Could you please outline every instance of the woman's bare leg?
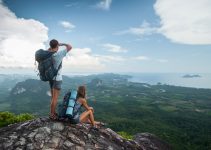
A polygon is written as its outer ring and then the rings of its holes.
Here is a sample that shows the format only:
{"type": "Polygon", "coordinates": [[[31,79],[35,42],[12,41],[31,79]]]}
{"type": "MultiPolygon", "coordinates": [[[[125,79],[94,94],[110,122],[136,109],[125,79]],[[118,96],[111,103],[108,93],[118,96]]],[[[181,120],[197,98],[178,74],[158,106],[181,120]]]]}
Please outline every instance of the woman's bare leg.
{"type": "Polygon", "coordinates": [[[80,122],[86,122],[88,117],[88,119],[89,119],[91,124],[94,126],[95,124],[93,112],[90,110],[83,112],[80,116],[80,122]]]}
{"type": "Polygon", "coordinates": [[[83,123],[87,123],[91,124],[91,122],[89,118],[87,118],[83,120],[83,123]]]}
{"type": "MultiPolygon", "coordinates": [[[[91,122],[89,118],[87,118],[83,120],[83,123],[87,123],[91,124],[91,122]]],[[[98,125],[102,123],[98,121],[94,121],[95,123],[95,125],[98,125]]]]}

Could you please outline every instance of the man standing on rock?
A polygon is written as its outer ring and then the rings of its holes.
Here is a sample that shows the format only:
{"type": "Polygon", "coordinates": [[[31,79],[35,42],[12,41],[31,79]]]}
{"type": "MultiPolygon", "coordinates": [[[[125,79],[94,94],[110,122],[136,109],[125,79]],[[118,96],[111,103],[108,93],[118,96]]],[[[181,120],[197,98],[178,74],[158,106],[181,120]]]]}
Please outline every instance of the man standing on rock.
{"type": "Polygon", "coordinates": [[[57,75],[53,80],[49,81],[50,86],[51,90],[51,101],[50,110],[50,114],[49,118],[54,120],[58,119],[58,116],[56,112],[56,107],[58,98],[60,93],[62,81],[62,73],[61,75],[62,69],[62,61],[63,59],[66,55],[72,48],[72,46],[68,44],[60,43],[56,40],[54,39],[49,42],[50,48],[48,49],[50,52],[54,52],[53,57],[54,63],[54,67],[59,69],[58,70],[57,75]],[[65,46],[66,48],[62,50],[59,50],[59,46],[65,46]]]}

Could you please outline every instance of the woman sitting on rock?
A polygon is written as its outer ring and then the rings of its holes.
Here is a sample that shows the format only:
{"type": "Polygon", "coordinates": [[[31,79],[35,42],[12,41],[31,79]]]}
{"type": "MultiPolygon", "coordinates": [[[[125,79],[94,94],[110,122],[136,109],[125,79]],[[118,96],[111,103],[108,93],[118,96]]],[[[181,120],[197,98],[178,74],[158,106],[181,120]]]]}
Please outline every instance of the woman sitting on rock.
{"type": "Polygon", "coordinates": [[[74,111],[76,114],[72,120],[73,121],[71,122],[76,124],[80,122],[85,123],[91,123],[93,127],[97,127],[97,125],[103,125],[103,123],[95,121],[94,118],[94,114],[93,116],[94,111],[93,107],[89,107],[87,103],[86,96],[86,90],[85,86],[79,86],[78,89],[77,94],[77,98],[75,106],[74,111]],[[87,110],[82,113],[79,112],[81,112],[81,108],[82,106],[87,110]]]}

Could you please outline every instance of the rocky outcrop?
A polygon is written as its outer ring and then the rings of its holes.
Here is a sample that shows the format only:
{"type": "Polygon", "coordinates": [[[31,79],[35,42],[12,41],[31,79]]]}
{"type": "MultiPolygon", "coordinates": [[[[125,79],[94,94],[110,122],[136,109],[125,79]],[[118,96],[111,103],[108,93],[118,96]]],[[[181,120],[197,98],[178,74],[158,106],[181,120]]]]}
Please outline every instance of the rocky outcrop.
{"type": "Polygon", "coordinates": [[[28,150],[41,149],[62,149],[85,150],[99,149],[114,150],[119,150],[123,149],[128,150],[166,150],[171,149],[169,145],[162,141],[157,138],[153,135],[145,133],[143,134],[137,134],[133,140],[126,140],[116,133],[109,128],[105,128],[103,127],[95,129],[90,127],[90,125],[86,124],[82,124],[72,125],[68,123],[58,122],[52,121],[47,118],[37,118],[37,119],[18,124],[14,124],[8,127],[0,128],[0,150],[7,150],[14,149],[19,150],[24,149],[28,150]]]}

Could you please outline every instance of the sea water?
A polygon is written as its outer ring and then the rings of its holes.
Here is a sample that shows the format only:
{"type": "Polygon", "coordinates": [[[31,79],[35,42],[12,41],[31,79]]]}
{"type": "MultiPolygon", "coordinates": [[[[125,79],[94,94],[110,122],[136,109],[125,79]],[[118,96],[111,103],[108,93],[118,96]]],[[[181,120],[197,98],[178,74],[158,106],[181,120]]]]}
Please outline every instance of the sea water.
{"type": "Polygon", "coordinates": [[[211,73],[200,73],[188,74],[191,75],[200,75],[200,77],[194,77],[186,78],[183,76],[187,74],[185,73],[129,73],[127,74],[133,77],[129,79],[129,81],[134,82],[146,83],[151,84],[153,85],[158,83],[171,85],[187,87],[202,88],[207,88],[211,89],[211,73]]]}

